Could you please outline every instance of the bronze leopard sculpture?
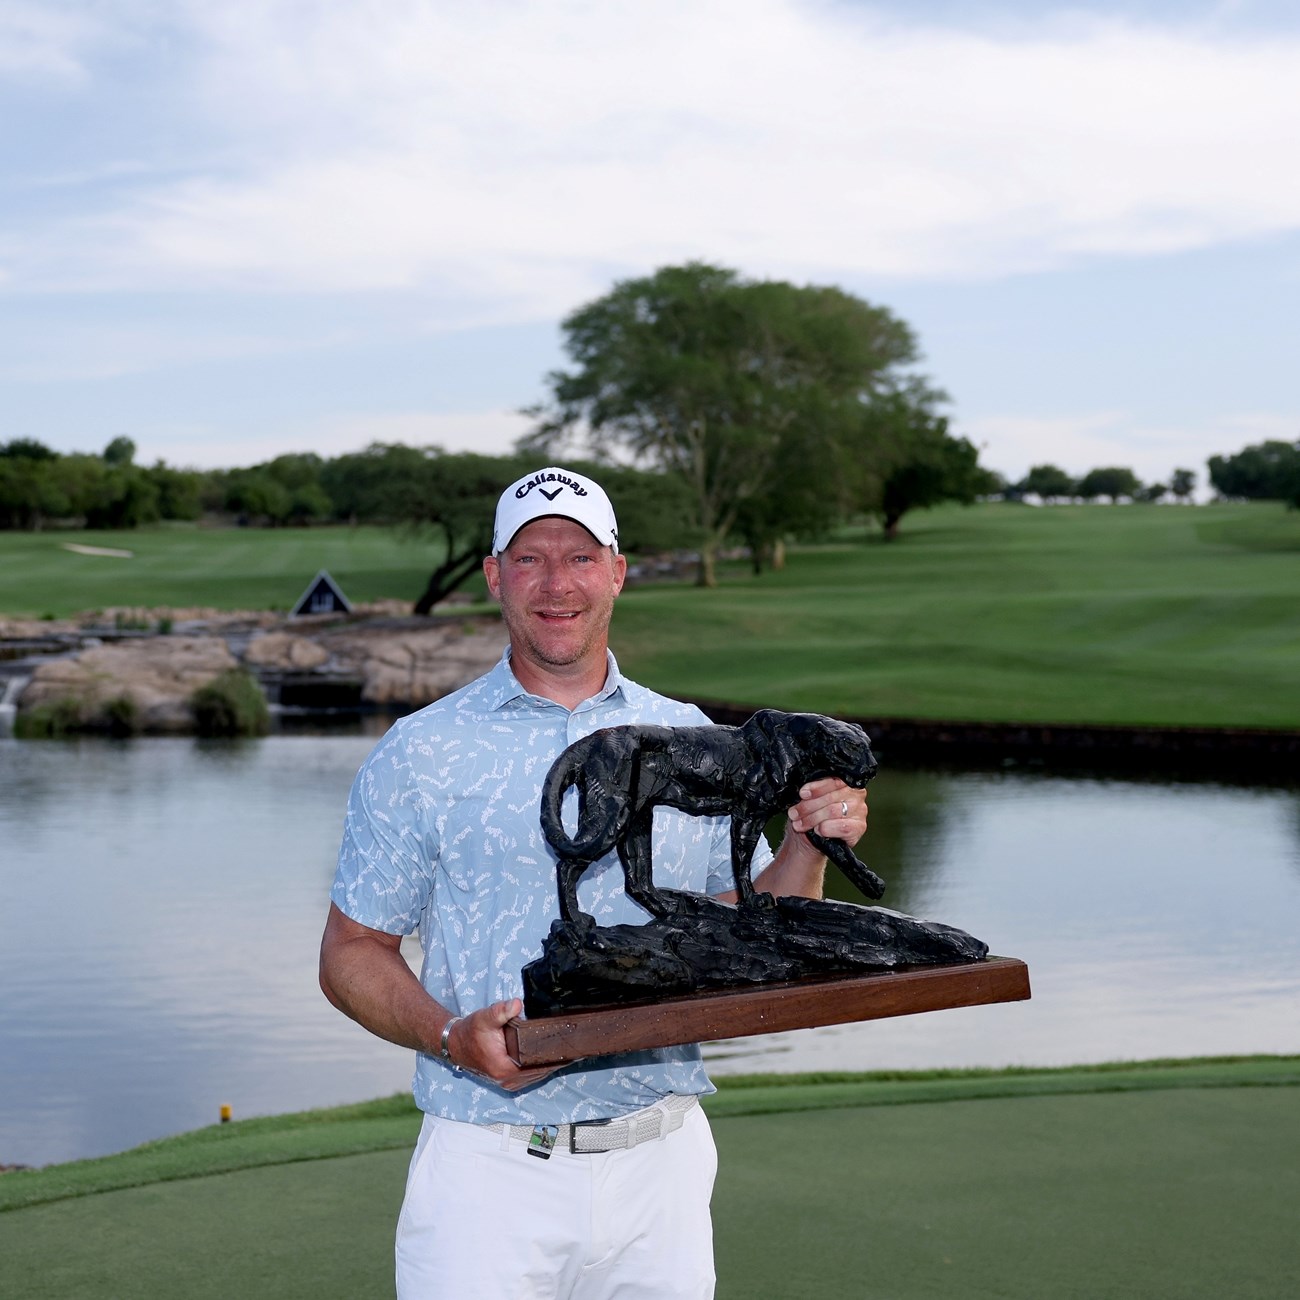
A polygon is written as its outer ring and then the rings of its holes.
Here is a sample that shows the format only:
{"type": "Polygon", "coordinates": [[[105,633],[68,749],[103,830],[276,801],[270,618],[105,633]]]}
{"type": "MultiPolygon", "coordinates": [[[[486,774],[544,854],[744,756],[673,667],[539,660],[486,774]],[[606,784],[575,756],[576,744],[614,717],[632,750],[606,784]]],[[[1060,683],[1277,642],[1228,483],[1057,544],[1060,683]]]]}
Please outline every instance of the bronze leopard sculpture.
{"type": "MultiPolygon", "coordinates": [[[[665,805],[693,815],[730,815],[732,866],[739,900],[744,904],[754,897],[749,864],[767,820],[799,802],[799,789],[810,781],[831,776],[855,787],[864,787],[878,769],[866,733],[858,726],[816,714],[790,713],[761,709],[741,726],[673,727],[633,725],[602,729],[573,744],[555,761],[544,783],[541,814],[543,832],[560,857],[557,879],[562,920],[579,922],[578,883],[587,866],[616,848],[624,872],[627,893],[655,917],[670,914],[673,902],[654,885],[651,852],[653,808],[665,805]],[[578,831],[570,837],[561,822],[561,802],[570,786],[578,787],[578,831]]],[[[867,898],[880,898],[885,883],[865,866],[843,841],[808,832],[809,841],[839,867],[867,898]]]]}

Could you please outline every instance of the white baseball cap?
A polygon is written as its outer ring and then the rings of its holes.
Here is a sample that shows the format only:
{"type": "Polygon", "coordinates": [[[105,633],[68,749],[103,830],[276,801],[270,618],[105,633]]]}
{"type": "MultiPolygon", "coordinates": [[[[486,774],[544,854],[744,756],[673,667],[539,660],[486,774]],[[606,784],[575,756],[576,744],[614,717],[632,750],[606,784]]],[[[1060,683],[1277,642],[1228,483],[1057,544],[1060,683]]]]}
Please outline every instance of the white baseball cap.
{"type": "Polygon", "coordinates": [[[609,546],[618,553],[617,521],[607,494],[594,480],[574,471],[551,467],[524,476],[503,492],[496,508],[493,547],[494,556],[504,551],[521,528],[535,519],[552,516],[566,517],[580,524],[603,546],[609,546]]]}

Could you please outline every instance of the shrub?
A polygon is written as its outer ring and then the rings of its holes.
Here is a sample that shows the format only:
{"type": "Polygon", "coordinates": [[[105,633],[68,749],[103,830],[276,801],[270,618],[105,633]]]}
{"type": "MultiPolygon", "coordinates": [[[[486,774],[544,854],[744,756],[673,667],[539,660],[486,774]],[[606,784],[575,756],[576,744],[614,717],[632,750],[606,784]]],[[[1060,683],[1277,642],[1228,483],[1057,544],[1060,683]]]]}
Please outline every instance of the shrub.
{"type": "Polygon", "coordinates": [[[125,694],[106,701],[103,712],[104,724],[109,734],[120,738],[134,735],[140,730],[138,710],[135,700],[125,694]]]}
{"type": "Polygon", "coordinates": [[[36,739],[57,738],[86,729],[82,701],[72,697],[63,697],[24,711],[20,710],[15,716],[13,728],[14,736],[19,739],[36,739]]]}
{"type": "Polygon", "coordinates": [[[214,737],[264,735],[269,730],[270,718],[265,698],[257,681],[245,668],[235,668],[222,673],[206,685],[197,689],[189,699],[199,736],[214,737]]]}

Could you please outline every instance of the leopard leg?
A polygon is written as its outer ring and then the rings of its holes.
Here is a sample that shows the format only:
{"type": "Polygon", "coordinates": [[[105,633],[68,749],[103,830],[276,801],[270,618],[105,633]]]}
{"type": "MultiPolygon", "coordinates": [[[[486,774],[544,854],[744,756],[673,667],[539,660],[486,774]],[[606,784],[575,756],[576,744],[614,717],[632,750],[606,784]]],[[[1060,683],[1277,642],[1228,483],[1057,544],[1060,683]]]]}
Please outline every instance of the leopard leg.
{"type": "Polygon", "coordinates": [[[663,918],[674,910],[670,899],[654,885],[652,853],[653,807],[648,806],[633,813],[625,833],[618,843],[617,850],[624,871],[627,894],[655,917],[663,918]]]}
{"type": "Polygon", "coordinates": [[[559,898],[560,917],[566,923],[576,925],[584,920],[591,920],[581,912],[577,893],[579,880],[589,865],[586,860],[571,858],[561,858],[557,866],[557,883],[559,898]]]}
{"type": "Polygon", "coordinates": [[[753,899],[755,892],[752,880],[752,857],[762,830],[762,823],[733,813],[731,825],[731,845],[733,876],[736,884],[738,903],[745,904],[753,899]]]}

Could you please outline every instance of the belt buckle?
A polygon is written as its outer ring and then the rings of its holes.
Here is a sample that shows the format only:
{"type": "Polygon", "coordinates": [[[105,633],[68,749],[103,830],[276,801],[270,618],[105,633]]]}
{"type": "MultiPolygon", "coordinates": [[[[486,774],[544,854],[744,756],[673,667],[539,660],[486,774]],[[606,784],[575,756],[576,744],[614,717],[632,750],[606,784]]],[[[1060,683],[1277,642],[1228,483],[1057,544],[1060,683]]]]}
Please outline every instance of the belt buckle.
{"type": "Polygon", "coordinates": [[[570,1126],[569,1145],[571,1153],[578,1154],[584,1153],[579,1150],[577,1139],[580,1130],[606,1128],[617,1121],[609,1118],[575,1122],[570,1126]]]}
{"type": "Polygon", "coordinates": [[[536,1124],[528,1138],[527,1154],[542,1159],[549,1159],[553,1151],[558,1134],[558,1126],[549,1124],[536,1124]]]}

